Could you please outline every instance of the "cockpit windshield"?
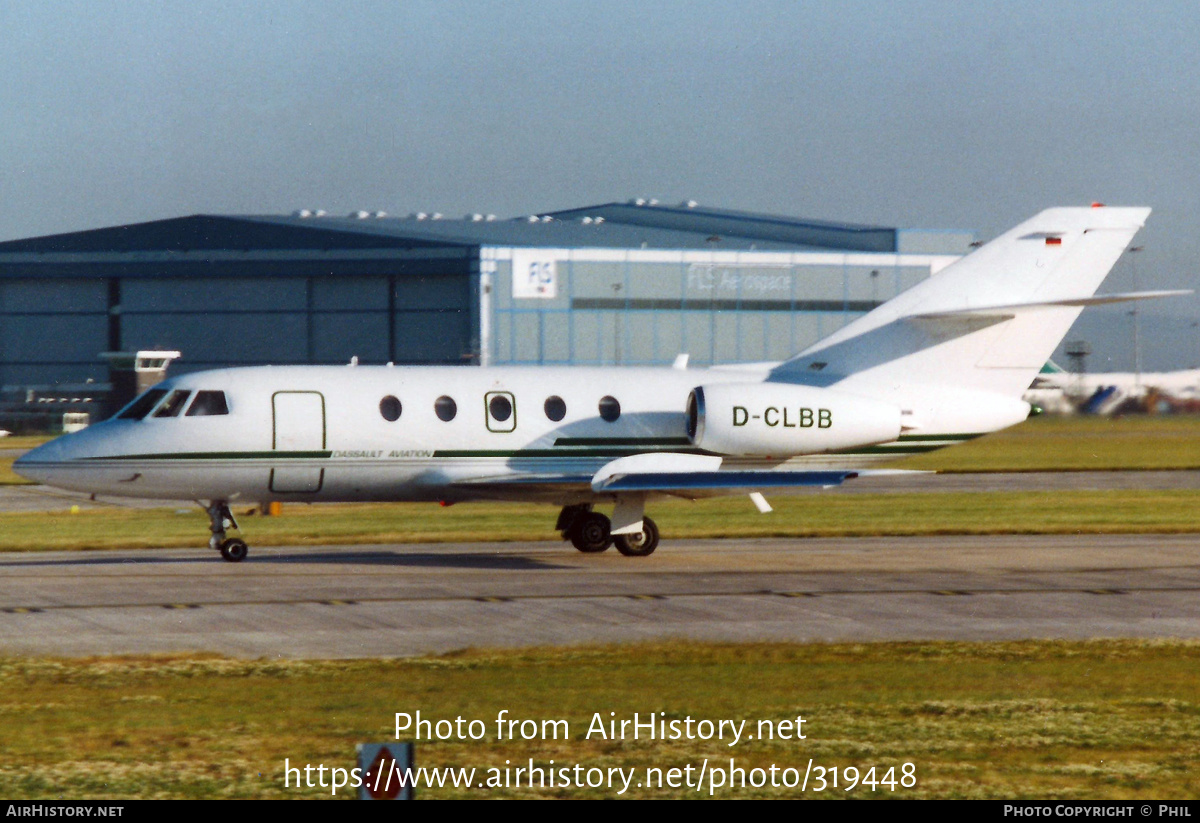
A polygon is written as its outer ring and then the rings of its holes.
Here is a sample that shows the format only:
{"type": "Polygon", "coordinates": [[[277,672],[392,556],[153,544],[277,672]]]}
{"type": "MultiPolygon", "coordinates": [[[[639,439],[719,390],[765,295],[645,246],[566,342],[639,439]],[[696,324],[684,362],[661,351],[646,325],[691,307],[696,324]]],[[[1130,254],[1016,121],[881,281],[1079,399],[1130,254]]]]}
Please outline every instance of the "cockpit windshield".
{"type": "Polygon", "coordinates": [[[152,413],[153,418],[165,418],[178,417],[182,413],[184,417],[203,416],[229,415],[229,408],[225,393],[221,391],[196,391],[180,389],[170,391],[160,388],[152,388],[141,395],[115,415],[117,419],[142,420],[152,413]]]}
{"type": "Polygon", "coordinates": [[[174,390],[168,397],[157,409],[154,413],[154,417],[158,418],[163,417],[176,417],[182,410],[184,405],[191,394],[189,390],[174,390]]]}
{"type": "Polygon", "coordinates": [[[195,399],[187,411],[185,416],[228,415],[229,411],[224,391],[197,391],[195,399]]]}
{"type": "Polygon", "coordinates": [[[150,412],[167,393],[165,389],[152,388],[142,394],[117,414],[117,419],[124,419],[141,420],[150,412]]]}

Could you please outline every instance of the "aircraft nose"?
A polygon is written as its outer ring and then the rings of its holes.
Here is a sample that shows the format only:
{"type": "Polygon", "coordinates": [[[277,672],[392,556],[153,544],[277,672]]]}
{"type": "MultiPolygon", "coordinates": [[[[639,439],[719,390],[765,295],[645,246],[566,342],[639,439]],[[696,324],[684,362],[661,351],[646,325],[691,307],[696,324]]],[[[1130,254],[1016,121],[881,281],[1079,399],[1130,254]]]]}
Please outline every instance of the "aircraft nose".
{"type": "Polygon", "coordinates": [[[60,437],[49,442],[36,447],[17,458],[13,464],[13,471],[22,477],[35,482],[45,484],[52,484],[57,474],[56,468],[73,459],[72,451],[68,444],[69,437],[60,437]]]}

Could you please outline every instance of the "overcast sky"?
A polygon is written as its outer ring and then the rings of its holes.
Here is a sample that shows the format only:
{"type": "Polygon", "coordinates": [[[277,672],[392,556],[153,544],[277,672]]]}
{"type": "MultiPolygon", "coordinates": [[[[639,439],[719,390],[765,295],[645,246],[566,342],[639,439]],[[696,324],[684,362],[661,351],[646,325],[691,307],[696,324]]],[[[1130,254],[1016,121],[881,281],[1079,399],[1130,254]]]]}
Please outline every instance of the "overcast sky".
{"type": "MultiPolygon", "coordinates": [[[[69,2],[0,0],[0,240],[200,213],[287,213],[304,206],[339,213],[359,209],[516,215],[642,196],[791,215],[921,228],[966,228],[987,239],[1047,206],[1103,203],[1154,206],[1137,261],[1139,287],[1194,288],[1200,279],[1200,3],[1186,2],[897,2],[570,2],[349,2],[69,2]]],[[[1143,330],[1153,367],[1187,366],[1200,358],[1200,297],[1146,308],[1143,330]]],[[[1111,336],[1127,321],[1125,309],[1091,310],[1111,336]]],[[[1133,268],[1122,262],[1103,290],[1131,288],[1133,268]]],[[[1126,367],[1118,333],[1099,358],[1126,367]]]]}

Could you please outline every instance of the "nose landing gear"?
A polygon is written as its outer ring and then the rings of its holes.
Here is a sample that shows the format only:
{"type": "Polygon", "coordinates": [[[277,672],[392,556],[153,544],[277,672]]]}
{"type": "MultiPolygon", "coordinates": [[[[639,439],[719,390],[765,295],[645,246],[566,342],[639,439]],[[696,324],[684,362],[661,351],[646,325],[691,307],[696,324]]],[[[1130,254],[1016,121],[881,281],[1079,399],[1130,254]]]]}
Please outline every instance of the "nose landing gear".
{"type": "Polygon", "coordinates": [[[226,526],[239,531],[237,523],[226,501],[212,501],[205,509],[210,519],[210,533],[209,548],[220,551],[223,558],[229,562],[239,562],[245,559],[248,553],[248,545],[241,538],[226,538],[226,526]]]}

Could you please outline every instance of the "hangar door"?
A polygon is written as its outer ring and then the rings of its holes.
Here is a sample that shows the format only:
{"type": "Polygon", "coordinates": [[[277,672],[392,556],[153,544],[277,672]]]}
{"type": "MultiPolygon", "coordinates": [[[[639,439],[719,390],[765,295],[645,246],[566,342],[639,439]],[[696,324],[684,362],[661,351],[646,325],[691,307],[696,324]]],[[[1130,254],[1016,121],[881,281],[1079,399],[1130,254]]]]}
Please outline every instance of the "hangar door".
{"type": "Polygon", "coordinates": [[[324,469],[317,465],[324,457],[326,439],[324,398],[320,392],[290,391],[273,394],[273,449],[281,455],[271,473],[270,490],[277,493],[316,493],[322,488],[324,469]]]}

